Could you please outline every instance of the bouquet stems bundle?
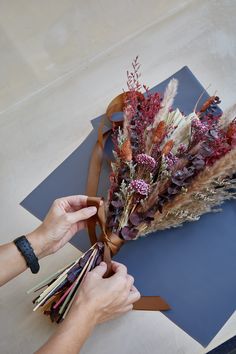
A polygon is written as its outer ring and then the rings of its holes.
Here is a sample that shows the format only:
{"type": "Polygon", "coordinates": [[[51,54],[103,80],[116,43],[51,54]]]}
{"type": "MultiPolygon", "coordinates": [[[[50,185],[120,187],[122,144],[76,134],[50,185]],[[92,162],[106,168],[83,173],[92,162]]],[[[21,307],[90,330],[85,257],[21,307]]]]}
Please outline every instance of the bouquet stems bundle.
{"type": "Polygon", "coordinates": [[[218,206],[228,199],[235,198],[236,178],[236,106],[222,115],[218,107],[220,100],[218,96],[211,96],[199,110],[186,115],[178,109],[172,108],[175,97],[177,93],[178,83],[176,79],[172,79],[167,86],[163,95],[156,93],[150,93],[146,86],[140,84],[139,64],[137,57],[133,63],[133,71],[128,73],[128,91],[118,96],[108,107],[107,116],[111,117],[114,112],[123,109],[123,125],[114,125],[112,132],[114,160],[111,164],[110,187],[105,205],[101,242],[95,243],[81,258],[52,276],[38,287],[47,286],[39,297],[35,299],[36,309],[42,306],[45,314],[49,314],[52,320],[59,322],[65,318],[87,272],[99,264],[109,249],[112,256],[124,242],[136,239],[157,230],[180,226],[185,222],[198,220],[201,215],[207,212],[219,210],[218,206]]]}
{"type": "Polygon", "coordinates": [[[65,318],[73,302],[73,300],[77,293],[80,285],[82,281],[88,272],[101,262],[104,247],[103,244],[98,242],[94,245],[77,260],[58,271],[47,279],[28,291],[28,293],[38,291],[46,287],[46,289],[32,302],[36,304],[34,311],[41,307],[43,307],[44,314],[49,315],[52,321],[60,322],[65,318]]]}

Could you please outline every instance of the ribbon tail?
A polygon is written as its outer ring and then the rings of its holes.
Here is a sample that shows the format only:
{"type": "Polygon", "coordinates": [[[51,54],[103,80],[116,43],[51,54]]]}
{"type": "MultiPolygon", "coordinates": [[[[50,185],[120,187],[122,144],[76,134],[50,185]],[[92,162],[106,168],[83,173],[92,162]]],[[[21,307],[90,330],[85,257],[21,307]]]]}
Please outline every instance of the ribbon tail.
{"type": "MultiPolygon", "coordinates": [[[[156,311],[165,311],[170,309],[170,307],[166,301],[159,296],[142,296],[134,305],[133,309],[135,310],[156,311]]],[[[104,251],[103,260],[107,265],[107,270],[104,276],[106,278],[110,277],[114,272],[113,273],[111,262],[111,251],[109,247],[105,241],[104,246],[104,251]]]]}
{"type": "Polygon", "coordinates": [[[104,278],[107,278],[113,275],[114,273],[112,269],[111,256],[111,251],[106,242],[104,242],[104,249],[103,260],[107,265],[107,270],[104,276],[104,278]]]}
{"type": "Polygon", "coordinates": [[[170,307],[166,301],[159,296],[142,296],[134,305],[133,309],[136,310],[155,311],[165,311],[170,309],[170,307]]]}

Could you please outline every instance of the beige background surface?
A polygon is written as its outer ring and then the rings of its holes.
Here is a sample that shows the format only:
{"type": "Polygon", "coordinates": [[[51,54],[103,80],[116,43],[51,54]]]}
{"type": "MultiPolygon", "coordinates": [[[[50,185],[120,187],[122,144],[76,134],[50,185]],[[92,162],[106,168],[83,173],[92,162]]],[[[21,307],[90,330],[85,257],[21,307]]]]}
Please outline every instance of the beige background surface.
{"type": "MultiPolygon", "coordinates": [[[[1,216],[0,238],[1,244],[33,229],[39,222],[19,205],[20,201],[72,152],[91,130],[89,120],[102,113],[109,101],[125,87],[125,73],[133,58],[139,53],[142,65],[143,79],[151,87],[185,65],[189,66],[205,86],[211,83],[210,91],[214,93],[216,88],[223,99],[222,107],[226,108],[236,101],[236,37],[236,0],[181,0],[122,0],[118,2],[113,0],[0,0],[0,176],[1,216]]],[[[168,354],[199,354],[207,351],[160,313],[134,312],[122,318],[98,327],[82,350],[82,354],[134,354],[149,354],[153,353],[168,354]]],[[[53,331],[55,326],[39,313],[32,313],[31,297],[25,295],[25,291],[47,275],[75,257],[79,252],[70,245],[66,245],[59,253],[42,261],[40,275],[34,276],[27,272],[0,289],[0,354],[31,353],[42,344],[53,331]]],[[[235,334],[236,330],[236,315],[234,314],[208,347],[212,348],[235,334]]]]}

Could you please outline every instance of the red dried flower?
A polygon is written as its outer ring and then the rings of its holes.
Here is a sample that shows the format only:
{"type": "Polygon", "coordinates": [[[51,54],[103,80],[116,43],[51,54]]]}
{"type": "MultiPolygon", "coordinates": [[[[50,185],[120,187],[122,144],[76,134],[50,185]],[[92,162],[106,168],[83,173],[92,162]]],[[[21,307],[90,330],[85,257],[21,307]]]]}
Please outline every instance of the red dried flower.
{"type": "Polygon", "coordinates": [[[184,154],[187,150],[187,145],[182,143],[181,142],[177,150],[178,154],[179,155],[180,155],[184,154]]]}
{"type": "Polygon", "coordinates": [[[229,124],[226,135],[227,137],[227,141],[232,147],[236,147],[236,118],[229,124]]]}
{"type": "Polygon", "coordinates": [[[206,159],[207,164],[210,165],[223,156],[228,152],[231,150],[231,146],[228,143],[226,133],[222,130],[217,129],[213,129],[209,131],[208,136],[208,145],[209,147],[212,151],[211,155],[206,159]]]}

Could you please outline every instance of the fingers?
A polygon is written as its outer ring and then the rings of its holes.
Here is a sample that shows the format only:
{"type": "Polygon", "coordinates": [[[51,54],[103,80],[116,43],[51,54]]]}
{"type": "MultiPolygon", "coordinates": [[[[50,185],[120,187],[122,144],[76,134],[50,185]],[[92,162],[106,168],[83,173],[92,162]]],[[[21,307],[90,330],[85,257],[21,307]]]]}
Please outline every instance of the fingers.
{"type": "Polygon", "coordinates": [[[115,274],[111,277],[115,280],[113,281],[117,281],[117,278],[123,279],[123,283],[126,289],[129,291],[132,289],[134,283],[134,279],[132,275],[127,274],[127,267],[124,265],[120,263],[112,261],[112,270],[113,270],[115,274]]]}
{"type": "Polygon", "coordinates": [[[107,264],[105,262],[101,262],[100,265],[96,266],[90,273],[95,275],[99,277],[100,278],[102,278],[106,272],[107,268],[107,264]]]}
{"type": "Polygon", "coordinates": [[[81,221],[77,222],[77,231],[79,231],[85,229],[87,226],[87,222],[85,221],[81,221]]]}
{"type": "Polygon", "coordinates": [[[127,267],[124,265],[120,263],[112,261],[112,270],[113,270],[115,274],[114,277],[115,275],[122,276],[126,276],[127,274],[127,267]]]}
{"type": "Polygon", "coordinates": [[[130,291],[132,291],[133,286],[134,282],[134,280],[133,276],[132,276],[128,274],[126,278],[127,280],[127,286],[130,291]]]}
{"type": "Polygon", "coordinates": [[[89,206],[91,207],[86,207],[79,210],[71,213],[67,213],[68,220],[72,223],[75,223],[80,221],[89,219],[89,218],[97,213],[97,208],[94,206],[89,206]]]}
{"type": "MultiPolygon", "coordinates": [[[[73,196],[62,197],[64,198],[59,198],[58,201],[65,201],[69,203],[72,207],[77,207],[75,208],[81,207],[79,208],[87,207],[87,202],[88,196],[84,195],[71,195],[73,196]]],[[[100,207],[103,203],[103,200],[101,198],[100,203],[100,207]]]]}
{"type": "MultiPolygon", "coordinates": [[[[63,210],[67,212],[65,216],[69,222],[74,223],[84,220],[86,220],[97,213],[97,208],[94,206],[87,206],[87,201],[88,197],[85,195],[74,195],[70,196],[57,199],[54,201],[55,205],[60,206],[63,210]]],[[[100,199],[100,205],[102,205],[104,200],[100,199]]]]}
{"type": "Polygon", "coordinates": [[[73,207],[87,207],[87,198],[89,198],[85,195],[74,195],[70,196],[64,197],[57,199],[58,202],[62,201],[67,202],[73,207]]]}
{"type": "Polygon", "coordinates": [[[130,305],[125,305],[127,306],[123,307],[121,312],[124,313],[131,311],[133,309],[133,305],[132,304],[128,304],[130,305]]]}
{"type": "Polygon", "coordinates": [[[132,286],[132,288],[130,292],[127,300],[127,304],[130,304],[128,305],[132,304],[140,299],[141,296],[140,293],[135,286],[132,286]]]}

